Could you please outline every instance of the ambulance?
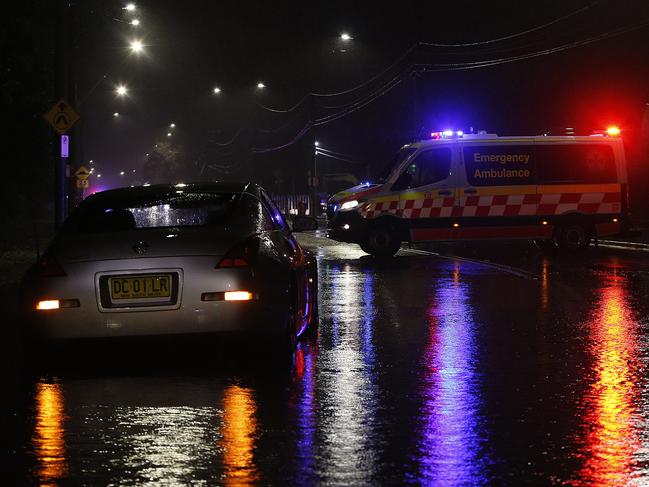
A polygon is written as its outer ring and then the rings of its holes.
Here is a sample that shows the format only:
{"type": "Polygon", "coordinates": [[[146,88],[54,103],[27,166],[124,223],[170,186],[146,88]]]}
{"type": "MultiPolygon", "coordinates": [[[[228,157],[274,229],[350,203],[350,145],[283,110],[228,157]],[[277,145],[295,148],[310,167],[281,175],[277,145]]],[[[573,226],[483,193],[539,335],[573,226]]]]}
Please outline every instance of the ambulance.
{"type": "Polygon", "coordinates": [[[627,228],[628,198],[627,174],[623,144],[617,128],[586,136],[555,136],[503,137],[486,133],[470,134],[448,131],[431,134],[431,139],[408,144],[401,148],[387,177],[378,184],[364,183],[334,195],[328,202],[328,236],[339,241],[357,243],[363,251],[378,257],[393,256],[403,243],[495,239],[532,239],[543,249],[582,250],[595,238],[619,234],[627,228]]]}

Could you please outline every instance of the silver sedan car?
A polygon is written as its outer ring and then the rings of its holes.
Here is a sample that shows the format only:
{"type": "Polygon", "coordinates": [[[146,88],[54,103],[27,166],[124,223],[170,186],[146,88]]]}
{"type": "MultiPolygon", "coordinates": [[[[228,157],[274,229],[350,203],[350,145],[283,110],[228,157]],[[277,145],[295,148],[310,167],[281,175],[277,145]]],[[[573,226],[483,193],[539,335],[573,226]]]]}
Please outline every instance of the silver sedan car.
{"type": "Polygon", "coordinates": [[[117,189],[94,194],[83,201],[71,214],[41,259],[25,276],[24,289],[28,311],[26,338],[37,342],[81,339],[209,334],[214,335],[242,334],[248,336],[274,339],[292,349],[297,339],[317,326],[317,269],[314,257],[299,245],[293,235],[294,231],[316,229],[316,219],[296,218],[291,228],[267,193],[258,185],[239,183],[201,183],[197,184],[161,185],[117,189]]]}

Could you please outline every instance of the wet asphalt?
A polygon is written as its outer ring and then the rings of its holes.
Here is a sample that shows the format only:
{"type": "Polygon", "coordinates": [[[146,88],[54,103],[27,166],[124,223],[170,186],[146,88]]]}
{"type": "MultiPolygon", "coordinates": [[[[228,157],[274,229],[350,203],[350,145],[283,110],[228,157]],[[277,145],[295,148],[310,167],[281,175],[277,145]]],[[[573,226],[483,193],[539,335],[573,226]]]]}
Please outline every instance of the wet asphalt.
{"type": "Polygon", "coordinates": [[[299,343],[292,365],[269,366],[264,355],[248,350],[220,350],[196,356],[118,366],[119,358],[95,369],[72,360],[72,368],[31,373],[17,372],[4,420],[8,447],[5,479],[14,478],[12,485],[516,485],[647,485],[649,474],[649,253],[601,249],[570,256],[544,256],[528,243],[504,243],[424,246],[413,249],[403,248],[394,259],[382,262],[365,255],[357,246],[330,241],[321,233],[300,235],[302,244],[316,253],[319,266],[319,337],[299,343]]]}

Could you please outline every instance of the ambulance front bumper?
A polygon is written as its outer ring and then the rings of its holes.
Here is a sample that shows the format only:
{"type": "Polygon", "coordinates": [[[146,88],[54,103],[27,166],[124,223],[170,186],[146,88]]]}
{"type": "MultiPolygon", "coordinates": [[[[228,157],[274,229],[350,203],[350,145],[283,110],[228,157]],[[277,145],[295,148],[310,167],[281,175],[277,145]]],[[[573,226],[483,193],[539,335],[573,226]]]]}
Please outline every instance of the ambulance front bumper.
{"type": "Polygon", "coordinates": [[[355,211],[340,211],[335,213],[328,220],[328,228],[327,237],[338,241],[352,243],[358,243],[362,241],[364,233],[365,220],[355,211]]]}

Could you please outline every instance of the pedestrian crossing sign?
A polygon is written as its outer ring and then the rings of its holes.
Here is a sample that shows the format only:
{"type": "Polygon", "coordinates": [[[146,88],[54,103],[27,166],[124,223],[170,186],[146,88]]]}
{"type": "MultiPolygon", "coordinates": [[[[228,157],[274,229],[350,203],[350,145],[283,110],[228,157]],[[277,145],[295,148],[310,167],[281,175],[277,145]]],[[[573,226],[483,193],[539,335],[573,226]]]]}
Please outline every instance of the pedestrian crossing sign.
{"type": "Polygon", "coordinates": [[[53,128],[61,135],[66,134],[79,119],[79,116],[65,100],[62,99],[55,103],[49,111],[44,114],[44,117],[53,128]]]}

